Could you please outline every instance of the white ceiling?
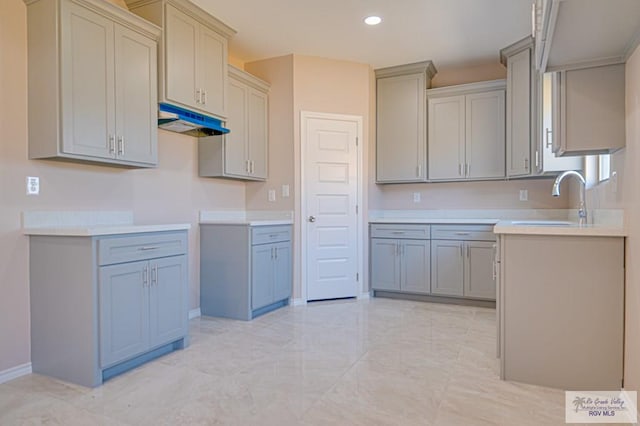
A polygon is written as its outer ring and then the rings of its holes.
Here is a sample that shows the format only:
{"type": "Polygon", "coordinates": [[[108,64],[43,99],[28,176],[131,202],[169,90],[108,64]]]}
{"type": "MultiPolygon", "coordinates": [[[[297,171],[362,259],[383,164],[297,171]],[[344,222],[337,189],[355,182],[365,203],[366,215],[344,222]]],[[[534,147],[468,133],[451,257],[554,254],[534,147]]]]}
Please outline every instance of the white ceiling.
{"type": "Polygon", "coordinates": [[[416,62],[431,59],[437,67],[448,67],[469,63],[498,61],[498,50],[530,34],[531,26],[531,0],[271,0],[192,0],[198,5],[238,31],[230,43],[231,55],[245,62],[294,53],[298,54],[347,60],[370,64],[375,68],[416,62]],[[371,13],[383,17],[383,23],[372,28],[361,21],[371,13]]]}

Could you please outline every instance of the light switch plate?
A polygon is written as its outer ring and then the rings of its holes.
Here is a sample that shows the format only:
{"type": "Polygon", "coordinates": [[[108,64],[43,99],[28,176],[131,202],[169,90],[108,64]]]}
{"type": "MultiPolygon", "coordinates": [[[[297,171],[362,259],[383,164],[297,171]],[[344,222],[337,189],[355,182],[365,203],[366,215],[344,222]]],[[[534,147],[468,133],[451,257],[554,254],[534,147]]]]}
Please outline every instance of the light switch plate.
{"type": "Polygon", "coordinates": [[[290,188],[288,184],[283,184],[282,187],[282,197],[285,198],[289,197],[290,195],[290,188]]]}
{"type": "Polygon", "coordinates": [[[421,193],[417,192],[414,192],[413,195],[413,202],[416,203],[420,203],[421,201],[421,193]]]}
{"type": "Polygon", "coordinates": [[[274,189],[270,189],[268,192],[268,201],[271,202],[275,202],[276,200],[276,192],[274,189]]]}
{"type": "Polygon", "coordinates": [[[524,189],[519,191],[519,200],[522,201],[528,201],[528,190],[524,189]]]}
{"type": "Polygon", "coordinates": [[[27,195],[38,195],[39,193],[39,177],[32,177],[30,176],[26,178],[26,191],[27,195]]]}

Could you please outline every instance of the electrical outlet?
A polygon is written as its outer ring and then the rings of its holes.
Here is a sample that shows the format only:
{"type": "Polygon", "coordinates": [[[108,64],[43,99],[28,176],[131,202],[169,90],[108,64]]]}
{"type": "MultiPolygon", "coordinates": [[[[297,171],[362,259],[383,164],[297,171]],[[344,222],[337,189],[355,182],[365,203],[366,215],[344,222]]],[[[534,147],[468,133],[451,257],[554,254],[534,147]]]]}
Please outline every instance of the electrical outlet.
{"type": "Polygon", "coordinates": [[[39,193],[39,177],[27,177],[26,180],[26,191],[27,195],[38,195],[39,193]]]}
{"type": "Polygon", "coordinates": [[[274,189],[270,189],[268,192],[268,201],[271,202],[275,202],[276,200],[276,192],[274,189]]]}
{"type": "Polygon", "coordinates": [[[413,195],[413,202],[416,203],[420,203],[421,201],[421,193],[417,192],[414,192],[413,195]]]}
{"type": "Polygon", "coordinates": [[[524,189],[519,191],[519,200],[522,201],[528,201],[528,190],[524,189]]]}
{"type": "Polygon", "coordinates": [[[288,184],[284,184],[283,186],[282,184],[282,197],[285,198],[289,197],[290,195],[290,188],[288,184]]]}

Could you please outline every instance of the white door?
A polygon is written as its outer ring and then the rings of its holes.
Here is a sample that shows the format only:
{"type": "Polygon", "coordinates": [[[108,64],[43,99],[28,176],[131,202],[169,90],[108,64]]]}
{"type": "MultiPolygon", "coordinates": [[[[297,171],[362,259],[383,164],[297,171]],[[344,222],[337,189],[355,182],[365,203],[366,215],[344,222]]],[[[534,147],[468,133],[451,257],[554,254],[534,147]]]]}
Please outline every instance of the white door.
{"type": "Polygon", "coordinates": [[[305,223],[302,230],[305,234],[306,266],[307,301],[351,297],[358,295],[358,220],[356,211],[358,198],[358,151],[357,140],[360,129],[360,119],[351,117],[342,119],[302,114],[303,172],[303,211],[305,223]]]}

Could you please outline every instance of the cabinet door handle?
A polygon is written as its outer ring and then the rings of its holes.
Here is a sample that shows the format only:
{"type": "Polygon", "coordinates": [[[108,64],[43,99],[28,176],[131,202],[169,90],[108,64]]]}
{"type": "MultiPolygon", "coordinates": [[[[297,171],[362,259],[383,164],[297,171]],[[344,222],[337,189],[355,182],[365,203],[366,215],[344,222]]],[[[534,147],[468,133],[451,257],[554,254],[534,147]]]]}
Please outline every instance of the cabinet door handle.
{"type": "Polygon", "coordinates": [[[463,257],[464,256],[463,251],[463,245],[458,246],[460,247],[460,257],[463,257]]]}
{"type": "Polygon", "coordinates": [[[422,175],[422,165],[418,165],[417,168],[416,173],[417,171],[417,177],[421,177],[422,175]]]}
{"type": "Polygon", "coordinates": [[[270,255],[272,261],[274,258],[274,249],[273,246],[270,250],[270,255]]]}
{"type": "Polygon", "coordinates": [[[125,144],[124,137],[122,136],[118,136],[118,155],[123,156],[125,151],[125,144]]]}
{"type": "Polygon", "coordinates": [[[202,92],[202,101],[201,103],[206,105],[207,103],[207,93],[206,89],[203,89],[202,92]]]}
{"type": "Polygon", "coordinates": [[[146,287],[147,287],[148,281],[148,266],[144,266],[146,267],[143,270],[143,288],[146,287]]]}
{"type": "Polygon", "coordinates": [[[459,176],[463,176],[462,171],[462,165],[463,164],[459,163],[458,172],[459,176]]]}
{"type": "Polygon", "coordinates": [[[201,98],[201,89],[196,89],[196,92],[195,97],[196,103],[200,104],[202,103],[201,98]]]}
{"type": "Polygon", "coordinates": [[[529,160],[530,159],[526,158],[524,160],[524,169],[527,170],[529,169],[529,160]]]}
{"type": "Polygon", "coordinates": [[[152,269],[151,283],[152,287],[155,283],[157,286],[157,265],[154,265],[152,269]]]}
{"type": "Polygon", "coordinates": [[[550,138],[553,132],[552,129],[548,128],[546,128],[545,131],[545,147],[547,148],[551,148],[552,146],[552,138],[550,138]]]}
{"type": "Polygon", "coordinates": [[[108,137],[109,143],[109,153],[115,155],[116,148],[115,147],[115,136],[112,134],[111,133],[108,137]]]}
{"type": "Polygon", "coordinates": [[[465,176],[467,176],[467,178],[470,174],[470,164],[465,164],[465,176]]]}
{"type": "Polygon", "coordinates": [[[250,172],[250,164],[249,160],[245,160],[245,165],[246,173],[249,174],[250,172]]]}
{"type": "Polygon", "coordinates": [[[275,260],[279,259],[278,258],[278,249],[276,246],[274,249],[275,256],[275,260]]]}
{"type": "Polygon", "coordinates": [[[539,152],[537,149],[535,152],[535,165],[538,170],[540,167],[540,159],[539,152]]]}
{"type": "Polygon", "coordinates": [[[470,248],[467,244],[466,249],[466,257],[469,258],[470,256],[470,248]]]}

